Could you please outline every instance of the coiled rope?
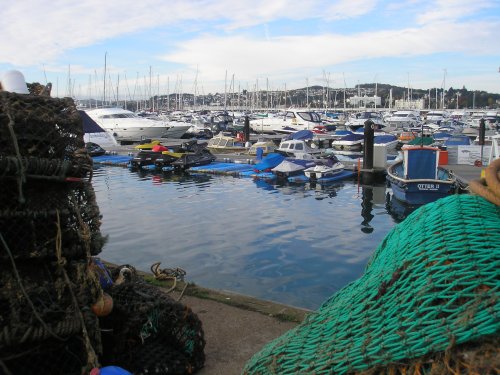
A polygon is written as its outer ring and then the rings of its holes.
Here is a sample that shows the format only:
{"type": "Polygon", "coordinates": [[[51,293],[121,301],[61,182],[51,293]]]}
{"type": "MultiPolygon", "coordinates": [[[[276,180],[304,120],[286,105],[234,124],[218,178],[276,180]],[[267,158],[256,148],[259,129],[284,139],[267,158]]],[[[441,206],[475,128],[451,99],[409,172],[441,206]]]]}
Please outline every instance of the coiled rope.
{"type": "Polygon", "coordinates": [[[484,171],[484,178],[473,180],[469,183],[470,190],[476,194],[481,196],[493,204],[500,205],[500,159],[495,159],[484,171]]]}

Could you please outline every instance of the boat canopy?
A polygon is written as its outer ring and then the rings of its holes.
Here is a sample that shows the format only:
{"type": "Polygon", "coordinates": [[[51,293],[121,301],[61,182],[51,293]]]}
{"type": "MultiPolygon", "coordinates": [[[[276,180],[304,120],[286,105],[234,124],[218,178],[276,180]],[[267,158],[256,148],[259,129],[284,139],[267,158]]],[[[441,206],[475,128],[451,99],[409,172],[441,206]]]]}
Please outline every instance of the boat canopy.
{"type": "Polygon", "coordinates": [[[277,153],[271,153],[264,157],[261,162],[254,165],[253,169],[258,172],[265,171],[273,168],[280,164],[285,158],[286,157],[281,154],[277,153]]]}
{"type": "Polygon", "coordinates": [[[397,138],[395,135],[389,134],[385,134],[387,135],[379,135],[374,137],[374,143],[377,144],[382,144],[391,142],[397,140],[397,138]]]}
{"type": "Polygon", "coordinates": [[[439,149],[431,147],[413,147],[404,149],[404,174],[406,179],[437,179],[437,174],[439,158],[439,149]]]}
{"type": "Polygon", "coordinates": [[[296,132],[291,134],[284,138],[283,137],[284,142],[286,140],[303,140],[312,139],[314,134],[312,131],[308,130],[300,130],[296,132]]]}
{"type": "Polygon", "coordinates": [[[364,139],[364,135],[358,134],[349,134],[339,139],[342,141],[355,141],[362,140],[364,139]]]}

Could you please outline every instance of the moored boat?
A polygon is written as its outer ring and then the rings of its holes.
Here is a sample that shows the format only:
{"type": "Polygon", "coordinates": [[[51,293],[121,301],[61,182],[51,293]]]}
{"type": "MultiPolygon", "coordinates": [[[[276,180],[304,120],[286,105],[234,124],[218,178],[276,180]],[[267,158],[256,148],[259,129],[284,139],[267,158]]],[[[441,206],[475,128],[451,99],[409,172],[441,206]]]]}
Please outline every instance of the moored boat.
{"type": "Polygon", "coordinates": [[[315,166],[316,164],[315,160],[308,159],[290,158],[286,158],[278,165],[272,169],[273,174],[280,178],[295,176],[303,173],[307,169],[315,166]]]}
{"type": "Polygon", "coordinates": [[[304,172],[305,176],[312,180],[319,179],[327,177],[331,177],[340,173],[344,170],[345,166],[333,155],[328,157],[317,161],[316,162],[315,166],[305,169],[304,172]]]}
{"type": "Polygon", "coordinates": [[[332,142],[332,147],[337,151],[346,151],[357,152],[362,151],[364,142],[364,136],[359,134],[350,134],[332,142]]]}
{"type": "Polygon", "coordinates": [[[217,153],[247,152],[249,148],[244,146],[246,145],[239,139],[228,135],[225,135],[221,132],[209,140],[207,147],[210,151],[217,153]]]}
{"type": "Polygon", "coordinates": [[[183,171],[192,167],[198,166],[207,165],[211,163],[217,159],[209,150],[205,149],[201,149],[195,153],[186,153],[176,160],[171,163],[171,165],[175,170],[179,170],[183,171]]]}
{"type": "Polygon", "coordinates": [[[403,149],[403,159],[393,164],[387,168],[387,180],[391,187],[394,195],[399,200],[408,204],[419,205],[428,203],[453,193],[456,186],[456,179],[445,169],[439,167],[439,149],[434,147],[428,147],[416,146],[414,147],[408,147],[403,149]]]}
{"type": "Polygon", "coordinates": [[[250,127],[254,132],[263,133],[279,133],[284,134],[293,133],[302,130],[312,130],[322,125],[321,116],[315,112],[309,110],[290,108],[285,112],[284,116],[262,118],[250,121],[250,127]]]}
{"type": "Polygon", "coordinates": [[[140,141],[149,138],[160,138],[166,133],[169,127],[164,121],[141,117],[130,111],[117,107],[115,108],[102,108],[87,110],[86,114],[94,120],[98,125],[111,133],[118,142],[129,142],[140,141]]]}

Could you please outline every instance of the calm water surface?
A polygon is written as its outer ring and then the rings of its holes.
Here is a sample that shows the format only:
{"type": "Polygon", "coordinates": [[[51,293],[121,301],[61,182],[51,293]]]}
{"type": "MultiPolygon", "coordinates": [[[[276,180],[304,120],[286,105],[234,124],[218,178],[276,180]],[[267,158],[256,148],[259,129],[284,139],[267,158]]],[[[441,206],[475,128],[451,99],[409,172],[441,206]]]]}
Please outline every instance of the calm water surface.
{"type": "Polygon", "coordinates": [[[358,187],[355,182],[349,181],[324,185],[316,184],[280,184],[244,178],[203,175],[148,174],[117,167],[100,167],[95,170],[93,183],[103,220],[101,230],[110,239],[99,256],[109,261],[120,264],[130,264],[141,270],[148,270],[153,262],[162,261],[161,267],[180,267],[187,271],[186,280],[211,288],[228,290],[260,298],[297,306],[314,309],[335,292],[361,275],[373,251],[404,213],[391,211],[385,186],[358,187]]]}

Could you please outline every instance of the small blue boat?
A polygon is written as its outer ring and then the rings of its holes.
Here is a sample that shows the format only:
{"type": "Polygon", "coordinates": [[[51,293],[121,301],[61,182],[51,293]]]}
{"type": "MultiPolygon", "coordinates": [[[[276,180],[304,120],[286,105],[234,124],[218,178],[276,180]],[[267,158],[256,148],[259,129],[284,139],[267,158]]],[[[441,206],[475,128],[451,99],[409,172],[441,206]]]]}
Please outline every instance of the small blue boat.
{"type": "Polygon", "coordinates": [[[416,146],[403,149],[403,159],[395,163],[387,168],[387,180],[392,188],[393,194],[397,199],[408,204],[415,205],[420,205],[435,201],[450,194],[454,193],[456,186],[456,179],[446,170],[439,167],[439,149],[434,147],[426,147],[416,146]]]}

